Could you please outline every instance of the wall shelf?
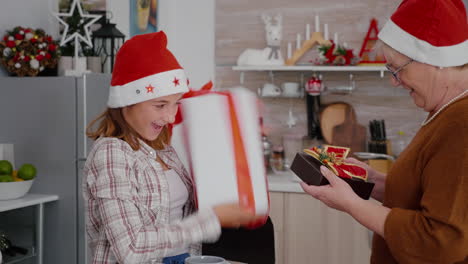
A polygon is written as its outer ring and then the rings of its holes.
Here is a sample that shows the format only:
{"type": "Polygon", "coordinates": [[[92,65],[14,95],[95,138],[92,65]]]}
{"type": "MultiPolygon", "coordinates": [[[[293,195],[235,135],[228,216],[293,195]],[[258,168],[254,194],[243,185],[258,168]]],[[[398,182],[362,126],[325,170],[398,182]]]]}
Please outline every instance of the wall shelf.
{"type": "Polygon", "coordinates": [[[350,79],[352,79],[352,72],[380,72],[380,77],[383,78],[384,76],[384,72],[387,71],[386,66],[328,66],[306,65],[287,66],[281,65],[277,65],[271,66],[265,65],[263,66],[233,66],[231,70],[240,72],[240,84],[242,85],[244,82],[245,72],[261,71],[265,71],[270,73],[270,77],[274,78],[273,77],[273,72],[287,71],[290,72],[301,72],[301,83],[303,83],[304,72],[347,72],[351,75],[350,79]]]}
{"type": "Polygon", "coordinates": [[[328,71],[339,72],[364,72],[368,71],[373,72],[382,72],[387,71],[386,66],[321,66],[309,65],[300,65],[296,66],[233,66],[231,70],[238,71],[309,71],[324,72],[328,71]]]}

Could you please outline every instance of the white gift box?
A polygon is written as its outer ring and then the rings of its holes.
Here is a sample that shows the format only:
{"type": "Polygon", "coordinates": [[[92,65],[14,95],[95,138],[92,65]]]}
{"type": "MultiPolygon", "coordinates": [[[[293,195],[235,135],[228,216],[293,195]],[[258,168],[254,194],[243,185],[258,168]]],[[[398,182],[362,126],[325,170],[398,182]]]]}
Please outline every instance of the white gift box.
{"type": "Polygon", "coordinates": [[[245,208],[249,208],[257,215],[269,215],[269,202],[266,176],[261,139],[257,98],[254,93],[244,88],[236,88],[229,92],[215,92],[183,99],[181,107],[182,122],[174,127],[173,132],[172,144],[181,158],[188,166],[193,175],[196,188],[198,207],[202,209],[225,203],[238,203],[245,208]]]}

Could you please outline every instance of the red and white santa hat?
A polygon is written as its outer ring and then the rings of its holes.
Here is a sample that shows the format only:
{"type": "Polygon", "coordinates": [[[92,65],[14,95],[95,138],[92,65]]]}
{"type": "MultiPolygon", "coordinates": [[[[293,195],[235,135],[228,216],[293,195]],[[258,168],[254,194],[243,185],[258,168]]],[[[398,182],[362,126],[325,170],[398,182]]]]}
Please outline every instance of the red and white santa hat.
{"type": "Polygon", "coordinates": [[[160,32],[138,35],[126,41],[118,51],[112,75],[111,85],[109,93],[108,104],[108,108],[118,108],[160,97],[178,93],[184,93],[189,91],[188,84],[188,80],[183,70],[172,53],[167,48],[167,38],[164,32],[160,32]]]}
{"type": "Polygon", "coordinates": [[[378,36],[382,41],[394,49],[416,61],[436,66],[446,67],[463,65],[468,63],[468,22],[466,8],[462,0],[403,0],[391,18],[385,25],[378,36]]]}

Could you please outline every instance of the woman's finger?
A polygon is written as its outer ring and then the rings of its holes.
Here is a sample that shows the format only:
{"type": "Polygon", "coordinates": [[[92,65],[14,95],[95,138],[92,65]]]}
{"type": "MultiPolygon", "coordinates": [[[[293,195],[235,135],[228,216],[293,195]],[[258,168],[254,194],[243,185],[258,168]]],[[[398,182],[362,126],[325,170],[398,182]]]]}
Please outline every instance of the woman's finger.
{"type": "Polygon", "coordinates": [[[350,163],[359,164],[357,163],[362,163],[362,162],[354,158],[350,157],[351,158],[347,158],[343,161],[350,163]]]}
{"type": "Polygon", "coordinates": [[[301,182],[300,183],[300,184],[304,191],[309,194],[315,198],[317,198],[319,195],[321,186],[314,186],[305,184],[307,183],[301,182]]]}
{"type": "Polygon", "coordinates": [[[339,180],[338,177],[334,173],[324,166],[321,166],[320,168],[321,172],[324,176],[329,182],[331,186],[334,186],[337,182],[339,180]]]}

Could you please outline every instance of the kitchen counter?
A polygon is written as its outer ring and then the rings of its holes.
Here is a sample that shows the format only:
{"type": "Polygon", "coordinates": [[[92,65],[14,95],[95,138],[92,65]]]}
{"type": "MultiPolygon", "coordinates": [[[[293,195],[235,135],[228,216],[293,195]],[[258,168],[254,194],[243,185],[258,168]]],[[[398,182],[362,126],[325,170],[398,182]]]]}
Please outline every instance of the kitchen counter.
{"type": "Polygon", "coordinates": [[[290,170],[280,173],[276,173],[270,172],[268,175],[268,187],[270,192],[279,192],[300,193],[304,193],[304,192],[299,183],[301,180],[291,171],[290,170]]]}

